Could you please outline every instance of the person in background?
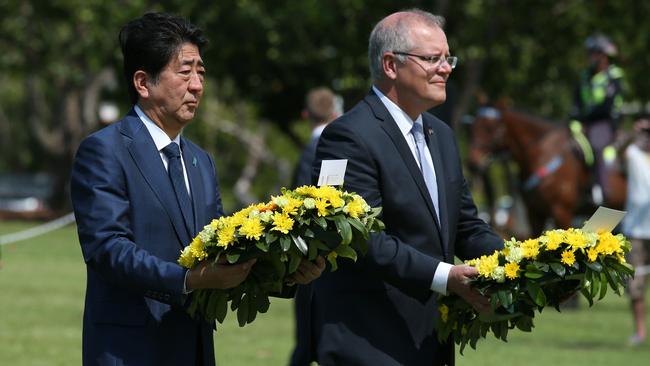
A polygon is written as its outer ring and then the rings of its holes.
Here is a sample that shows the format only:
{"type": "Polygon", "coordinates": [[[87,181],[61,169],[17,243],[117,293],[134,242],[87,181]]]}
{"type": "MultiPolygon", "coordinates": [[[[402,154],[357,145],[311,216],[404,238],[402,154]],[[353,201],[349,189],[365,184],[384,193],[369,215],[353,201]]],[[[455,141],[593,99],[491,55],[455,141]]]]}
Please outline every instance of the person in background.
{"type": "Polygon", "coordinates": [[[593,179],[594,183],[592,193],[595,204],[601,204],[609,192],[606,163],[610,160],[615,159],[615,149],[607,147],[614,142],[621,117],[621,108],[623,104],[623,79],[624,75],[622,69],[614,64],[614,59],[618,53],[617,47],[610,38],[602,34],[596,34],[587,38],[585,43],[588,59],[588,66],[582,73],[574,94],[574,101],[570,114],[571,120],[570,127],[580,144],[586,136],[589,146],[583,146],[583,150],[588,150],[585,156],[588,164],[593,164],[593,179]]]}
{"type": "MultiPolygon", "coordinates": [[[[624,158],[628,179],[628,186],[626,208],[627,213],[623,220],[622,231],[630,240],[632,245],[628,260],[637,270],[645,266],[650,243],[650,114],[645,114],[636,119],[633,126],[635,134],[633,142],[625,149],[624,158]]],[[[645,273],[637,272],[630,281],[628,287],[634,323],[634,333],[630,338],[629,343],[634,346],[642,344],[646,340],[645,310],[645,273]]]]}
{"type": "MultiPolygon", "coordinates": [[[[163,13],[148,13],[124,25],[119,34],[125,77],[132,108],[124,118],[85,138],[77,151],[71,177],[72,199],[80,244],[87,271],[87,282],[83,322],[82,361],[84,365],[214,365],[213,323],[191,318],[186,310],[194,290],[207,288],[224,289],[235,287],[247,277],[254,263],[254,259],[238,264],[204,262],[190,271],[176,263],[180,252],[205,225],[223,214],[214,161],[206,152],[181,135],[182,130],[193,120],[202,97],[205,68],[201,53],[207,41],[201,30],[183,18],[163,13]]],[[[305,260],[301,276],[291,279],[297,283],[307,283],[320,274],[317,267],[305,260]]]]}
{"type": "MultiPolygon", "coordinates": [[[[299,161],[297,165],[292,183],[292,188],[313,184],[312,177],[312,166],[315,159],[317,143],[322,132],[327,125],[342,114],[343,108],[342,98],[336,95],[328,87],[320,87],[309,90],[305,102],[305,107],[302,113],[303,118],[310,122],[312,129],[310,140],[302,150],[299,161]]],[[[294,307],[294,315],[296,320],[295,335],[296,342],[310,333],[309,329],[298,327],[297,324],[308,324],[307,320],[310,316],[308,305],[311,301],[312,295],[311,284],[297,286],[295,294],[294,307]]],[[[305,348],[296,348],[292,354],[290,362],[295,365],[309,364],[309,354],[305,348]]]]}
{"type": "Polygon", "coordinates": [[[312,283],[313,296],[309,305],[310,317],[298,324],[306,336],[299,338],[297,349],[309,352],[309,360],[325,366],[334,365],[448,365],[454,362],[453,342],[439,343],[433,326],[439,319],[436,294],[457,293],[481,312],[490,312],[489,300],[468,285],[469,279],[478,275],[476,268],[454,264],[454,257],[469,259],[492,253],[503,247],[503,240],[480,219],[463,174],[455,137],[448,125],[425,111],[445,101],[445,85],[457,61],[450,52],[443,26],[444,18],[416,9],[393,13],[380,21],[370,35],[368,52],[373,85],[369,94],[352,109],[326,127],[318,143],[313,177],[318,177],[322,160],[347,159],[343,189],[360,194],[371,207],[381,207],[386,231],[370,235],[368,253],[354,262],[341,263],[337,271],[325,273],[312,283]]]}
{"type": "Polygon", "coordinates": [[[304,147],[301,153],[298,163],[296,167],[292,184],[294,188],[299,186],[312,184],[312,165],[315,158],[317,144],[320,136],[327,124],[340,116],[343,110],[342,99],[336,95],[327,87],[319,87],[310,90],[307,94],[305,102],[305,108],[302,113],[303,118],[310,122],[312,129],[310,140],[304,147]]]}

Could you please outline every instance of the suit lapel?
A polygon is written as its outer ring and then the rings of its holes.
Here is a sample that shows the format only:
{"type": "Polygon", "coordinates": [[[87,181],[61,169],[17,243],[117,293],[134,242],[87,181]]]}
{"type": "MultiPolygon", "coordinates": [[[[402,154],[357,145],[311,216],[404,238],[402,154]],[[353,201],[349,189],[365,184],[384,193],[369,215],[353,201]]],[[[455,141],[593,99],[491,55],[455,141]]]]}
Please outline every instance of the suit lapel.
{"type": "MultiPolygon", "coordinates": [[[[433,132],[431,121],[423,115],[424,132],[427,143],[433,162],[436,175],[436,179],[438,190],[438,200],[440,223],[439,222],[441,228],[446,228],[448,225],[448,219],[446,207],[447,207],[447,201],[446,188],[443,163],[441,157],[441,152],[439,148],[440,144],[438,140],[439,136],[433,132]]],[[[449,236],[448,230],[441,230],[443,239],[443,243],[446,249],[448,244],[449,236]]]]}
{"type": "Polygon", "coordinates": [[[148,184],[159,200],[172,223],[182,246],[189,244],[191,239],[186,228],[174,191],[157,149],[150,135],[133,109],[125,119],[121,129],[121,133],[131,138],[131,142],[127,147],[136,165],[148,184]]]}
{"type": "Polygon", "coordinates": [[[193,209],[195,227],[192,230],[192,235],[194,235],[202,229],[201,225],[206,222],[205,210],[200,210],[197,208],[202,206],[206,201],[205,200],[200,165],[199,167],[195,149],[190,144],[186,143],[185,139],[181,136],[181,142],[185,167],[187,172],[190,185],[192,205],[193,209]]]}
{"type": "Polygon", "coordinates": [[[439,229],[441,228],[436,217],[435,210],[428,190],[421,171],[416,162],[412,152],[404,138],[404,136],[394,120],[379,98],[373,92],[364,99],[370,106],[376,118],[382,121],[381,126],[391,139],[399,152],[412,178],[413,178],[422,198],[426,203],[434,221],[439,229]]]}

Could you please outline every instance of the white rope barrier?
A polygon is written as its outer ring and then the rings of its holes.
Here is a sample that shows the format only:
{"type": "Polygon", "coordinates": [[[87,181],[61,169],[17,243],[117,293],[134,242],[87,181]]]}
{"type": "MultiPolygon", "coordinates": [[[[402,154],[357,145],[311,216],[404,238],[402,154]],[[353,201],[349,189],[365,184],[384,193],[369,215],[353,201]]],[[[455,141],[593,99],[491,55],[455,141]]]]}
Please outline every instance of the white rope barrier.
{"type": "Polygon", "coordinates": [[[42,235],[75,222],[74,213],[70,213],[52,221],[18,232],[0,236],[0,246],[13,243],[42,235]]]}

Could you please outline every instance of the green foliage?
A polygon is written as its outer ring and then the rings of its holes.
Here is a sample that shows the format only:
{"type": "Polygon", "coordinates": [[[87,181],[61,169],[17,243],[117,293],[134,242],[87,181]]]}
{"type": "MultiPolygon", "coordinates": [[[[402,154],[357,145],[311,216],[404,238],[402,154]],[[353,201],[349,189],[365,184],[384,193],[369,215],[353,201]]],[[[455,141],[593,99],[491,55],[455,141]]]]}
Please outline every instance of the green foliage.
{"type": "Polygon", "coordinates": [[[96,107],[84,99],[95,77],[104,69],[113,70],[115,78],[101,89],[97,100],[117,103],[123,115],[129,107],[121,74],[121,57],[116,36],[124,23],[148,11],[168,11],[186,16],[203,28],[211,43],[204,54],[210,82],[197,120],[185,131],[216,157],[226,207],[230,211],[285,187],[300,146],[307,134],[296,127],[308,88],[322,85],[329,86],[344,97],[348,109],[368,92],[367,38],[376,21],[392,11],[416,7],[444,15],[448,21],[446,29],[452,52],[461,59],[450,79],[461,95],[449,99],[449,103],[458,102],[456,117],[472,111],[474,93],[479,89],[492,98],[510,97],[518,107],[549,118],[564,119],[568,113],[572,92],[580,70],[585,64],[583,44],[585,37],[596,31],[606,32],[619,44],[620,56],[617,61],[625,71],[629,88],[626,99],[647,102],[650,98],[650,85],[645,83],[646,49],[650,41],[650,26],[643,17],[650,12],[650,3],[641,1],[586,0],[542,1],[476,0],[460,1],[318,0],[296,1],[234,0],[189,2],[177,0],[99,1],[64,0],[39,2],[0,1],[0,50],[0,149],[0,171],[46,171],[65,176],[80,138],[101,126],[95,121],[96,107]],[[233,191],[247,163],[248,146],[212,122],[224,119],[243,125],[248,130],[264,133],[264,146],[274,158],[260,165],[247,198],[233,191]],[[57,151],[42,141],[33,125],[37,121],[52,134],[60,132],[66,137],[64,147],[57,151]]]}

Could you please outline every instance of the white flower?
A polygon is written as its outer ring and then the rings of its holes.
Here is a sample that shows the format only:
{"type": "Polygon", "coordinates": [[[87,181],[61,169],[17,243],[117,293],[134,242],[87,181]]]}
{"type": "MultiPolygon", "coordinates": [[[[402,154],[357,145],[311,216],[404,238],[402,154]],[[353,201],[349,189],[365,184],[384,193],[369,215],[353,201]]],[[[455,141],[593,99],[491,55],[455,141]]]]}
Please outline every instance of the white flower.
{"type": "Polygon", "coordinates": [[[492,272],[491,277],[491,278],[495,280],[499,283],[503,283],[505,280],[505,269],[503,266],[499,266],[492,272]]]}
{"type": "Polygon", "coordinates": [[[311,209],[315,208],[315,200],[312,198],[305,198],[303,202],[304,207],[307,209],[311,209]]]}
{"type": "Polygon", "coordinates": [[[506,257],[505,257],[507,262],[509,262],[520,263],[523,258],[523,252],[521,248],[517,246],[512,246],[508,248],[508,253],[506,257]]]}

